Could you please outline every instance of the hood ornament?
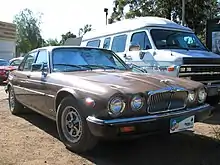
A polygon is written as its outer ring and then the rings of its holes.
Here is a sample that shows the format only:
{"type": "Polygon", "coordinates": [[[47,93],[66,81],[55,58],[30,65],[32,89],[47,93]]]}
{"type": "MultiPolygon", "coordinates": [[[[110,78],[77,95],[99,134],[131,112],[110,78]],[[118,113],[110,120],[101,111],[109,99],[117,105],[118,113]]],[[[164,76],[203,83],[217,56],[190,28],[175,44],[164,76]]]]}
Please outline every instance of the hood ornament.
{"type": "Polygon", "coordinates": [[[163,79],[165,80],[160,80],[160,83],[163,83],[167,85],[172,85],[170,84],[174,83],[174,81],[169,79],[163,79]]]}

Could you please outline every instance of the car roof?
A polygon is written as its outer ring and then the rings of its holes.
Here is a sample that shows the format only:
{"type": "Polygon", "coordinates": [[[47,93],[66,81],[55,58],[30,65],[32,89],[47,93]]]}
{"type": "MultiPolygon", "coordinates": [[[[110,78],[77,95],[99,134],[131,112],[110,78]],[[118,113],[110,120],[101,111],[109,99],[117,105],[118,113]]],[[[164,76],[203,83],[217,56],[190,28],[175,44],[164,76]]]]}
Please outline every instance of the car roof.
{"type": "Polygon", "coordinates": [[[29,52],[32,52],[42,50],[46,50],[51,52],[52,50],[62,48],[72,48],[75,49],[73,48],[78,49],[90,49],[103,50],[111,52],[114,52],[112,51],[107,49],[94,47],[86,46],[69,46],[64,45],[60,46],[48,46],[35,49],[29,52]]]}
{"type": "Polygon", "coordinates": [[[4,59],[0,59],[0,61],[6,62],[8,61],[4,59]]]}
{"type": "Polygon", "coordinates": [[[101,37],[107,36],[115,34],[128,32],[131,31],[136,30],[147,27],[155,27],[172,28],[187,31],[191,32],[193,31],[189,28],[178,24],[168,19],[160,17],[151,16],[148,16],[144,17],[138,17],[130,19],[127,19],[110,24],[109,24],[106,26],[100,27],[96,29],[94,29],[88,32],[83,36],[82,41],[83,41],[96,38],[101,37]]]}
{"type": "Polygon", "coordinates": [[[9,60],[9,62],[11,62],[15,60],[21,60],[25,57],[16,57],[9,60]]]}

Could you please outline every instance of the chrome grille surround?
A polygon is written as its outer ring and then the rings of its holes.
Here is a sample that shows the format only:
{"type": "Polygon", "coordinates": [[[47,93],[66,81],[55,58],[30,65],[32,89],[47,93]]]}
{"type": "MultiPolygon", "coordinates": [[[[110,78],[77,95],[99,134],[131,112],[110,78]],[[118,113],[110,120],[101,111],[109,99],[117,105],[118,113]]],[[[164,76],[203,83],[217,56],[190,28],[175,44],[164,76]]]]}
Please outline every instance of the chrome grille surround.
{"type": "Polygon", "coordinates": [[[174,111],[178,110],[183,109],[186,107],[188,95],[188,91],[184,88],[174,86],[170,86],[159,90],[153,91],[148,92],[148,96],[147,103],[148,104],[147,111],[150,114],[162,113],[165,112],[174,111]]]}

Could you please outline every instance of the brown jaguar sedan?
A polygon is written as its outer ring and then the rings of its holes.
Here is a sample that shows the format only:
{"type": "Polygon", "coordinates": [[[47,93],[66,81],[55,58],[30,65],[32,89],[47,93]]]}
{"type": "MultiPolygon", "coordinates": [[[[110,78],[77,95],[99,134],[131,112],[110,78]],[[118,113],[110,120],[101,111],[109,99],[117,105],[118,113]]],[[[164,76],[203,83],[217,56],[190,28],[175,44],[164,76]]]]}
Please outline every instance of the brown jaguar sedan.
{"type": "Polygon", "coordinates": [[[97,143],[99,138],[111,138],[127,137],[143,135],[150,133],[161,132],[173,133],[187,130],[193,128],[195,122],[204,120],[211,116],[213,107],[206,103],[206,90],[201,83],[183,79],[159,75],[155,75],[144,73],[138,68],[128,66],[112,51],[103,49],[87,47],[59,46],[55,47],[46,47],[37,49],[30,52],[25,56],[18,69],[9,74],[9,81],[6,87],[6,91],[9,97],[9,107],[12,114],[17,114],[25,112],[27,108],[31,109],[51,119],[55,120],[57,124],[57,128],[60,138],[67,148],[75,152],[83,152],[93,148],[97,143]]]}

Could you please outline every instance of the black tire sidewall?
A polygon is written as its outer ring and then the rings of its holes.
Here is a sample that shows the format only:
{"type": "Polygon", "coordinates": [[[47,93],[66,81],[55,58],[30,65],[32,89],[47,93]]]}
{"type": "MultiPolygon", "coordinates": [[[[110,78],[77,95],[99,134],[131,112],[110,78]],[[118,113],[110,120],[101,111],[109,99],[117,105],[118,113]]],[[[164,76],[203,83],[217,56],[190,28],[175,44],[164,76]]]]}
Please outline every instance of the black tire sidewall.
{"type": "Polygon", "coordinates": [[[95,137],[92,135],[88,127],[86,119],[79,107],[72,97],[67,97],[63,99],[58,107],[56,118],[56,122],[57,128],[58,133],[61,140],[68,149],[75,152],[83,152],[91,149],[95,146],[96,142],[97,142],[95,137]],[[75,143],[70,142],[64,135],[61,125],[61,118],[63,111],[67,106],[71,106],[75,108],[79,114],[81,118],[82,124],[82,133],[81,137],[79,141],[75,143]]]}

